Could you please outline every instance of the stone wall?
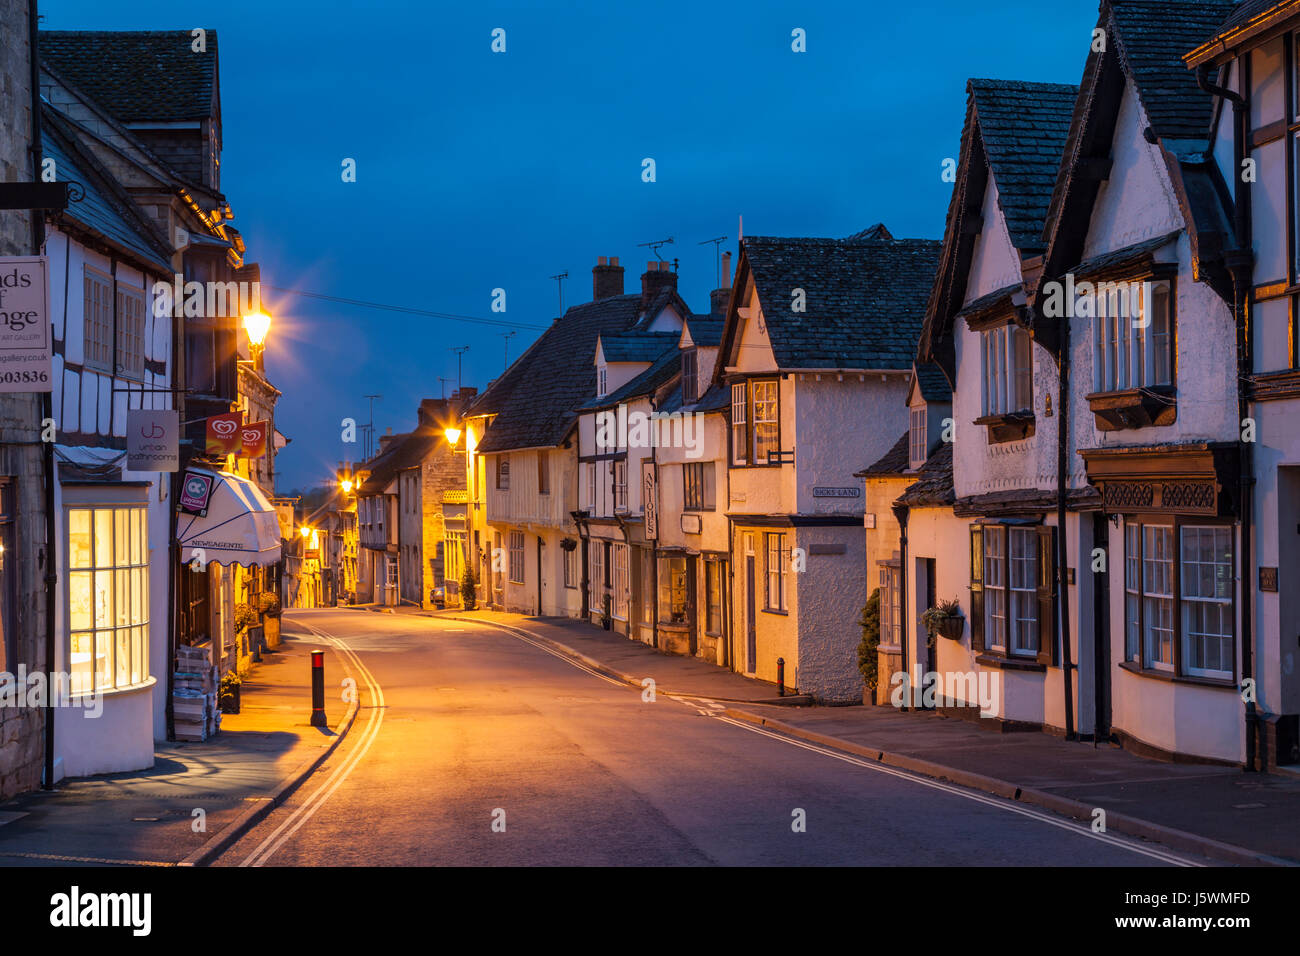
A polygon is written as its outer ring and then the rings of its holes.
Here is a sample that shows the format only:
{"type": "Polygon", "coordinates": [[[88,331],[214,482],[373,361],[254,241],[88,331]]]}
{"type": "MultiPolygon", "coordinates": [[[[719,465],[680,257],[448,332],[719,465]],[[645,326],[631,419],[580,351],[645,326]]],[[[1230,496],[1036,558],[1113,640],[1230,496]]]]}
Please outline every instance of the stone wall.
{"type": "MultiPolygon", "coordinates": [[[[31,393],[0,393],[0,476],[14,484],[15,554],[4,556],[6,574],[17,575],[14,615],[16,637],[11,658],[6,654],[3,669],[13,674],[21,664],[29,671],[44,670],[45,593],[43,575],[46,567],[42,451],[40,444],[41,396],[31,393]]],[[[26,0],[0,0],[0,115],[6,118],[0,126],[0,180],[8,182],[33,180],[29,148],[31,137],[31,106],[27,8],[26,0]]],[[[43,713],[40,709],[0,705],[0,799],[40,786],[43,755],[43,713]]],[[[30,214],[22,211],[0,211],[0,256],[29,255],[33,253],[30,214]]]]}

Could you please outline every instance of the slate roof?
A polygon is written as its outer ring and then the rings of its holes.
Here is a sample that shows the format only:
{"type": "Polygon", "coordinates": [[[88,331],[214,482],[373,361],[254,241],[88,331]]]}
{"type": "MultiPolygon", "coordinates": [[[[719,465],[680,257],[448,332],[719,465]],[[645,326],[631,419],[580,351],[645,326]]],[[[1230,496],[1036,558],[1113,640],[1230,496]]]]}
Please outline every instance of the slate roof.
{"type": "Polygon", "coordinates": [[[1228,50],[1233,50],[1244,42],[1269,31],[1276,25],[1289,19],[1300,11],[1300,0],[1246,0],[1237,6],[1219,26],[1215,33],[1194,50],[1188,51],[1185,60],[1192,66],[1214,59],[1228,50]]]}
{"type": "Polygon", "coordinates": [[[910,466],[910,446],[909,441],[910,433],[905,430],[898,440],[883,456],[863,470],[855,473],[855,477],[890,476],[902,476],[910,466]]]}
{"type": "Polygon", "coordinates": [[[979,128],[985,152],[999,192],[999,203],[1013,245],[1020,251],[1042,248],[1041,236],[1079,88],[1073,85],[978,79],[968,80],[968,94],[979,128]]]}
{"type": "Polygon", "coordinates": [[[1089,279],[1114,267],[1141,261],[1153,261],[1156,252],[1174,240],[1181,234],[1182,229],[1100,254],[1080,263],[1071,270],[1077,280],[1089,279]]]}
{"type": "Polygon", "coordinates": [[[1109,34],[1116,36],[1119,55],[1128,75],[1132,77],[1152,128],[1160,138],[1204,140],[1208,138],[1214,99],[1198,87],[1195,72],[1188,69],[1182,58],[1188,52],[1213,36],[1233,11],[1235,0],[1107,0],[1102,12],[1109,34]]]}
{"type": "Polygon", "coordinates": [[[635,331],[618,333],[601,334],[599,340],[606,362],[627,363],[652,362],[668,348],[676,349],[680,336],[677,332],[653,332],[635,331]]]}
{"type": "Polygon", "coordinates": [[[915,370],[918,384],[922,398],[927,402],[952,403],[952,390],[944,373],[937,365],[930,363],[918,363],[915,370]]]}
{"type": "Polygon", "coordinates": [[[709,316],[691,315],[686,322],[692,340],[696,346],[709,347],[715,347],[720,344],[725,327],[725,319],[709,316]]]}
{"type": "Polygon", "coordinates": [[[631,330],[641,314],[639,294],[627,294],[573,306],[532,344],[467,410],[468,415],[496,415],[479,446],[480,452],[490,453],[517,449],[555,446],[562,441],[576,418],[576,409],[596,392],[596,369],[592,361],[598,336],[631,330]]]}
{"type": "Polygon", "coordinates": [[[648,395],[669,381],[680,372],[681,362],[679,350],[675,346],[663,353],[645,370],[613,392],[601,397],[594,398],[581,406],[581,410],[589,410],[612,407],[631,399],[648,395]]]}
{"type": "Polygon", "coordinates": [[[163,241],[130,196],[121,189],[113,178],[104,172],[94,158],[84,152],[52,109],[46,106],[42,108],[41,146],[43,157],[54,160],[60,181],[74,181],[84,186],[84,197],[78,202],[70,202],[63,216],[103,236],[137,256],[150,266],[168,275],[172,273],[171,261],[162,250],[163,241]]]}
{"type": "Polygon", "coordinates": [[[191,31],[40,31],[40,58],[119,119],[129,122],[198,120],[214,114],[214,91],[217,81],[217,30],[206,30],[206,52],[193,52],[191,31]]]}
{"type": "Polygon", "coordinates": [[[931,454],[920,471],[918,480],[907,487],[895,503],[911,506],[934,505],[946,506],[954,504],[955,498],[953,482],[953,442],[941,442],[936,450],[931,454]]]}
{"type": "Polygon", "coordinates": [[[853,240],[867,240],[890,239],[894,238],[886,226],[883,223],[879,222],[846,238],[853,240]]]}
{"type": "Polygon", "coordinates": [[[370,471],[370,475],[358,490],[358,495],[362,497],[380,494],[399,472],[418,465],[435,449],[442,436],[441,429],[428,426],[422,426],[409,433],[397,436],[385,451],[362,466],[370,471]]]}
{"type": "MultiPolygon", "coordinates": [[[[928,296],[934,280],[941,243],[936,240],[914,239],[897,240],[749,237],[742,241],[742,260],[753,276],[776,361],[781,368],[910,369],[928,296]],[[792,289],[805,289],[806,312],[791,312],[792,289]]],[[[728,330],[728,342],[735,332],[728,330]]]]}

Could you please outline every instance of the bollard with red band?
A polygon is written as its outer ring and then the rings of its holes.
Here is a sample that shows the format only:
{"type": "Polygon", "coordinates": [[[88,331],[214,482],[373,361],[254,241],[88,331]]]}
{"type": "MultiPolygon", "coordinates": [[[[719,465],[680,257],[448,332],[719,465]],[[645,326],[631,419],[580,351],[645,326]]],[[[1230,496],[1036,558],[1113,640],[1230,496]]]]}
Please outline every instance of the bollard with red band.
{"type": "Polygon", "coordinates": [[[777,674],[778,696],[785,697],[785,683],[784,679],[785,663],[783,658],[778,658],[777,665],[777,674]]]}
{"type": "Polygon", "coordinates": [[[312,684],[312,709],[310,721],[312,726],[321,727],[327,727],[327,721],[324,706],[325,695],[324,674],[324,651],[317,650],[311,652],[312,684]]]}

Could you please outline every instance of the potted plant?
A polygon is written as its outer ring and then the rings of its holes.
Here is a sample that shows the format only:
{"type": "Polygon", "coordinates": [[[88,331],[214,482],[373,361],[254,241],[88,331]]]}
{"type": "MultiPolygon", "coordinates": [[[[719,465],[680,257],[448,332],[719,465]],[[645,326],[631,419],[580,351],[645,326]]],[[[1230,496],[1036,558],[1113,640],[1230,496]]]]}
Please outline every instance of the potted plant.
{"type": "Polygon", "coordinates": [[[477,583],[473,568],[470,562],[466,564],[460,583],[460,593],[462,609],[469,611],[475,610],[477,605],[476,596],[476,589],[477,583]]]}
{"type": "Polygon", "coordinates": [[[964,630],[965,621],[958,600],[940,601],[936,606],[927,609],[922,615],[922,622],[931,636],[938,634],[952,640],[960,640],[964,630]]]}
{"type": "Polygon", "coordinates": [[[219,686],[219,706],[222,714],[238,714],[240,710],[240,698],[241,680],[235,673],[228,673],[222,679],[219,686]]]}
{"type": "Polygon", "coordinates": [[[272,591],[267,591],[258,596],[258,607],[263,617],[263,625],[267,648],[272,649],[279,646],[281,630],[281,604],[278,594],[272,591]]]}

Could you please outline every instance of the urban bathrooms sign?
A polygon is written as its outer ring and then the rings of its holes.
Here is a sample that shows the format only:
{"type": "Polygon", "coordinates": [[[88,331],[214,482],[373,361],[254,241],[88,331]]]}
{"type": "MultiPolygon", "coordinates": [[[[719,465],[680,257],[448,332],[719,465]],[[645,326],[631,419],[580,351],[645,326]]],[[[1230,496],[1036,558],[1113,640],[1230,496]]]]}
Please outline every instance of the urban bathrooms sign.
{"type": "Polygon", "coordinates": [[[175,410],[132,409],[127,412],[127,468],[132,471],[151,472],[176,472],[179,468],[179,413],[175,410]]]}
{"type": "Polygon", "coordinates": [[[47,261],[45,257],[0,257],[0,392],[52,392],[52,332],[48,302],[47,261]]]}

